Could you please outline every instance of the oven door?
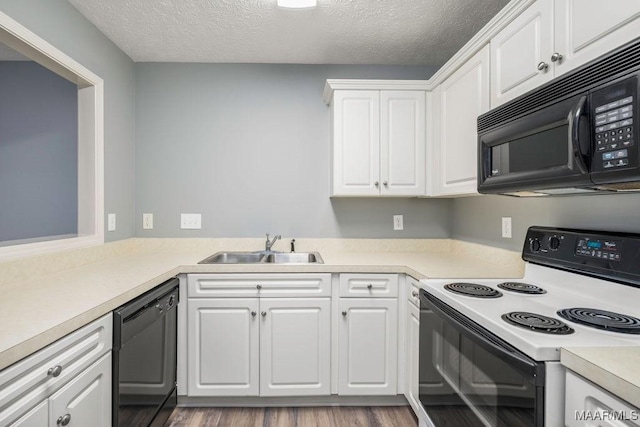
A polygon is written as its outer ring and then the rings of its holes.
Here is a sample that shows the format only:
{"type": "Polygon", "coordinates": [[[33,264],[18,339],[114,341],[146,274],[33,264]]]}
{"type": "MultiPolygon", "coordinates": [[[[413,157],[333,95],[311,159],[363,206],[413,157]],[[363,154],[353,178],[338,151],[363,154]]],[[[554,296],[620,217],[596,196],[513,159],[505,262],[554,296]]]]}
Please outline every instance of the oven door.
{"type": "MultiPolygon", "coordinates": [[[[588,187],[592,185],[589,175],[589,169],[591,146],[591,136],[588,117],[587,94],[585,93],[554,104],[520,118],[479,133],[479,172],[478,189],[480,193],[499,193],[506,194],[527,191],[588,187]]],[[[555,194],[552,190],[547,194],[555,194]]]]}
{"type": "Polygon", "coordinates": [[[544,425],[544,363],[537,363],[422,289],[420,300],[419,398],[426,412],[436,427],[452,426],[461,427],[540,427],[544,425]]]}

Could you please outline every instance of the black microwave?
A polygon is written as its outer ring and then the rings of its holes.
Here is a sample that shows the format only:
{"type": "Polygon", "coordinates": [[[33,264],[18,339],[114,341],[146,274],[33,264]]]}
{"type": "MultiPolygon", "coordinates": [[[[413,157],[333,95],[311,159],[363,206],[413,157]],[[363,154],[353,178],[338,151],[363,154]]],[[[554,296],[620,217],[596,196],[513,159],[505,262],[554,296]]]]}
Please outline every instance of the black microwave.
{"type": "Polygon", "coordinates": [[[486,194],[501,194],[524,197],[528,196],[608,193],[640,191],[640,168],[639,129],[640,39],[637,40],[555,79],[540,87],[478,117],[478,192],[486,194]]]}

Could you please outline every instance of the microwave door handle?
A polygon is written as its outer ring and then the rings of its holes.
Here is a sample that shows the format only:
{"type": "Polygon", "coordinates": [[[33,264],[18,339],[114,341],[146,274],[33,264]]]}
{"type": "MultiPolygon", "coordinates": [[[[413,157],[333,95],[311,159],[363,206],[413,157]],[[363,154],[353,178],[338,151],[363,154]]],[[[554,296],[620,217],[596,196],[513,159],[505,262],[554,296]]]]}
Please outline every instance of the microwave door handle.
{"type": "Polygon", "coordinates": [[[588,169],[584,157],[581,152],[580,147],[580,128],[579,126],[581,118],[585,112],[583,112],[586,102],[586,96],[582,96],[578,102],[577,106],[570,112],[568,117],[569,125],[569,131],[573,153],[573,157],[576,161],[578,167],[583,174],[588,174],[588,169]]]}

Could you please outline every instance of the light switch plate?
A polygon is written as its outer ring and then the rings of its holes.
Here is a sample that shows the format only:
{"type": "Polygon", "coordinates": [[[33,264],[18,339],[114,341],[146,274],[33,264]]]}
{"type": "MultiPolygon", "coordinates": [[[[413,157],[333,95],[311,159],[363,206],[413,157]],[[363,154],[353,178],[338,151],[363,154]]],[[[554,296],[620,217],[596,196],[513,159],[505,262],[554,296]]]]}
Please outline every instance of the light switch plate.
{"type": "Polygon", "coordinates": [[[502,237],[505,238],[512,238],[512,218],[510,217],[502,217],[502,237]]]}
{"type": "Polygon", "coordinates": [[[116,214],[114,213],[109,213],[108,216],[108,230],[109,232],[117,230],[116,229],[116,214]]]}
{"type": "Polygon", "coordinates": [[[149,230],[147,229],[153,229],[153,214],[151,213],[143,213],[143,229],[149,230]]]}
{"type": "Polygon", "coordinates": [[[201,214],[181,214],[181,229],[201,229],[201,214]]]}
{"type": "Polygon", "coordinates": [[[403,229],[403,215],[394,215],[393,219],[394,229],[396,231],[404,230],[403,229]]]}

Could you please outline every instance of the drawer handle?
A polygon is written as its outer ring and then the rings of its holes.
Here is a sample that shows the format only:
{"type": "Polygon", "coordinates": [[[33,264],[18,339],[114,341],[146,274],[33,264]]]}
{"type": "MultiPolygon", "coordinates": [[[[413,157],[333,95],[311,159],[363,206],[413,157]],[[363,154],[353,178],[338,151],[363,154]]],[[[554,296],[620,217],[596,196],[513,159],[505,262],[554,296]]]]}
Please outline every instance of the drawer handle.
{"type": "Polygon", "coordinates": [[[257,315],[256,311],[251,311],[251,316],[254,317],[257,315]]]}
{"type": "Polygon", "coordinates": [[[56,365],[48,370],[47,374],[48,376],[57,377],[61,374],[63,368],[59,365],[56,365]]]}
{"type": "Polygon", "coordinates": [[[262,311],[261,314],[262,317],[266,317],[267,313],[266,311],[262,311]]]}
{"type": "Polygon", "coordinates": [[[373,285],[372,284],[368,284],[367,287],[370,291],[373,287],[373,285]]]}
{"type": "Polygon", "coordinates": [[[261,284],[257,284],[256,287],[258,290],[262,289],[262,285],[261,284]]]}
{"type": "Polygon", "coordinates": [[[345,317],[347,316],[347,311],[342,311],[342,316],[346,316],[345,317]]]}
{"type": "Polygon", "coordinates": [[[414,298],[418,298],[418,294],[419,295],[417,291],[413,291],[412,294],[412,295],[414,298]]]}
{"type": "Polygon", "coordinates": [[[71,417],[71,415],[69,414],[65,414],[64,416],[60,416],[57,420],[57,424],[61,426],[66,426],[70,423],[71,417]]]}

